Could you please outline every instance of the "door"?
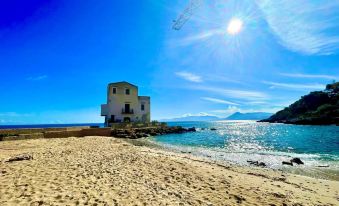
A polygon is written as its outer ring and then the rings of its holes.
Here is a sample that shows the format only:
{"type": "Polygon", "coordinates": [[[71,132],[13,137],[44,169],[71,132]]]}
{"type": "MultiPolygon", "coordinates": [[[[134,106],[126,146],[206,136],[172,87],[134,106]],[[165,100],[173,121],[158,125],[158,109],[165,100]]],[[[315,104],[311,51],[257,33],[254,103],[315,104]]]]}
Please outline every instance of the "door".
{"type": "Polygon", "coordinates": [[[111,122],[115,122],[115,115],[111,115],[110,123],[111,122]]]}
{"type": "Polygon", "coordinates": [[[125,104],[125,113],[130,113],[130,104],[125,104]]]}

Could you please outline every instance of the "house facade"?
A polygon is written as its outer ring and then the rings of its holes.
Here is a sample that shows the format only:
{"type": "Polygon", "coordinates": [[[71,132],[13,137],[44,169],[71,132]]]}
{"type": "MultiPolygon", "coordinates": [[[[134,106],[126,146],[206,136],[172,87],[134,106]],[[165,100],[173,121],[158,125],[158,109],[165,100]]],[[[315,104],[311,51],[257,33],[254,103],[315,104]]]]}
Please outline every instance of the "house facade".
{"type": "Polygon", "coordinates": [[[130,83],[123,81],[125,82],[120,82],[110,83],[107,88],[107,103],[101,105],[101,116],[105,116],[105,126],[109,126],[110,123],[121,122],[150,122],[150,96],[138,96],[138,87],[130,83]]]}

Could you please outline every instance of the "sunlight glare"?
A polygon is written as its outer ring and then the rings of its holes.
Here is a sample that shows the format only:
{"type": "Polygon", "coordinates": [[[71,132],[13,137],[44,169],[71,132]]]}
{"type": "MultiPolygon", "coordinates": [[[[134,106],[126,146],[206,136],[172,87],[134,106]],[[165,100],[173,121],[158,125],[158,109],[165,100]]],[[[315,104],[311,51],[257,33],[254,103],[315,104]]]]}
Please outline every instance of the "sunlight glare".
{"type": "Polygon", "coordinates": [[[233,35],[235,35],[241,32],[243,25],[243,21],[237,18],[233,18],[229,21],[227,29],[228,34],[233,35]]]}

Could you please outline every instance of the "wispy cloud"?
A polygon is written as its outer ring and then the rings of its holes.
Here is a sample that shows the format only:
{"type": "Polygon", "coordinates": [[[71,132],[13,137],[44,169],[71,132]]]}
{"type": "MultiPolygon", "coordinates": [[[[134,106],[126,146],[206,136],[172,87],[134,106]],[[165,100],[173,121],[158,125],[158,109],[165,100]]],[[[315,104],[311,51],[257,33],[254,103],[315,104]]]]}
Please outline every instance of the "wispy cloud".
{"type": "Polygon", "coordinates": [[[280,75],[289,77],[298,78],[315,78],[324,79],[337,80],[338,78],[339,77],[330,75],[316,74],[309,74],[293,73],[280,73],[280,75]]]}
{"type": "Polygon", "coordinates": [[[48,76],[46,75],[42,75],[38,76],[32,76],[27,78],[27,80],[32,81],[37,81],[42,80],[48,78],[48,76]]]}
{"type": "MultiPolygon", "coordinates": [[[[225,34],[225,31],[223,30],[217,29],[214,29],[206,31],[190,36],[185,38],[174,42],[175,45],[180,46],[184,46],[192,44],[196,42],[203,41],[207,40],[217,35],[221,35],[225,34]]],[[[172,43],[173,45],[173,42],[172,43]]]]}
{"type": "Polygon", "coordinates": [[[0,117],[27,117],[32,116],[35,114],[29,113],[25,113],[9,112],[2,112],[4,113],[0,113],[0,117]]]}
{"type": "Polygon", "coordinates": [[[239,111],[240,111],[240,108],[239,108],[235,106],[229,106],[225,109],[217,110],[213,110],[209,112],[212,113],[213,113],[217,115],[218,116],[227,116],[239,111]]]}
{"type": "Polygon", "coordinates": [[[291,50],[305,54],[312,55],[328,55],[334,53],[339,47],[339,34],[333,31],[338,28],[339,8],[339,2],[331,0],[316,1],[304,0],[293,1],[289,0],[258,0],[256,1],[264,16],[271,31],[279,40],[282,45],[291,50]]]}
{"type": "Polygon", "coordinates": [[[175,74],[183,79],[187,80],[188,81],[194,82],[198,82],[198,83],[203,81],[201,76],[188,72],[183,71],[181,72],[176,72],[175,74]]]}
{"type": "Polygon", "coordinates": [[[188,113],[184,114],[180,117],[184,117],[197,116],[209,116],[211,115],[205,112],[200,112],[196,114],[188,113]]]}
{"type": "Polygon", "coordinates": [[[267,102],[263,101],[250,101],[245,103],[249,104],[254,105],[267,104],[267,102]]]}
{"type": "Polygon", "coordinates": [[[207,97],[202,97],[201,99],[212,102],[221,104],[234,105],[240,105],[238,104],[233,102],[220,99],[207,97]]]}
{"type": "Polygon", "coordinates": [[[234,106],[229,106],[225,109],[221,110],[215,110],[209,111],[210,113],[215,114],[218,116],[228,116],[236,112],[246,113],[259,112],[263,112],[274,113],[282,109],[282,107],[269,107],[265,108],[251,109],[245,109],[234,106]]]}
{"type": "Polygon", "coordinates": [[[268,85],[271,85],[270,89],[277,88],[281,88],[293,90],[307,90],[314,89],[321,90],[325,88],[325,85],[321,84],[316,84],[318,83],[312,84],[300,84],[282,83],[266,81],[261,82],[268,85]]]}
{"type": "Polygon", "coordinates": [[[218,87],[202,86],[192,86],[187,88],[195,90],[205,91],[218,94],[223,96],[236,99],[249,100],[253,101],[264,100],[268,98],[268,95],[262,92],[256,91],[247,90],[227,89],[222,88],[218,87]]]}
{"type": "Polygon", "coordinates": [[[238,80],[234,78],[227,77],[222,75],[209,74],[205,76],[204,75],[204,80],[214,82],[223,82],[239,84],[243,85],[247,85],[248,84],[243,81],[238,80]]]}

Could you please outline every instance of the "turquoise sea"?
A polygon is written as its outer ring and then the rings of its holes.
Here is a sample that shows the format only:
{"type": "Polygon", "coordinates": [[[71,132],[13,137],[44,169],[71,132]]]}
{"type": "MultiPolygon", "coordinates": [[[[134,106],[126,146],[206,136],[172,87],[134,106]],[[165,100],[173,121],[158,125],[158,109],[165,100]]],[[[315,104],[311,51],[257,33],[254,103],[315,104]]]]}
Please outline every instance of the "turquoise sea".
{"type": "Polygon", "coordinates": [[[242,165],[249,165],[248,160],[265,162],[269,168],[271,168],[299,174],[324,178],[339,180],[339,126],[314,126],[294,125],[280,124],[260,123],[253,121],[217,121],[215,122],[175,122],[167,123],[171,126],[177,125],[185,127],[196,127],[198,132],[192,133],[163,135],[152,138],[152,142],[168,149],[183,152],[188,152],[193,155],[201,156],[215,160],[242,165]],[[294,157],[298,157],[306,164],[292,167],[290,166],[282,165],[282,161],[288,161],[294,157]],[[217,130],[209,130],[214,127],[217,130]]]}

